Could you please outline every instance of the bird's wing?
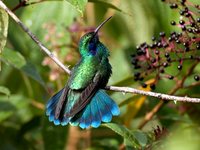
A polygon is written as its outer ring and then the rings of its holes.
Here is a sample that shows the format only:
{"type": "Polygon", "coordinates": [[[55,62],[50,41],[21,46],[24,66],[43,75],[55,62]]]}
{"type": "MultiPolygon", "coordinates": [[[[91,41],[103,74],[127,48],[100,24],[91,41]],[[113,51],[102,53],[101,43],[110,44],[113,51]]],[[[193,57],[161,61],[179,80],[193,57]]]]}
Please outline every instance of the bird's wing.
{"type": "Polygon", "coordinates": [[[99,89],[99,82],[101,81],[100,77],[101,78],[99,74],[97,73],[93,80],[87,87],[82,90],[74,90],[70,89],[68,93],[68,99],[64,113],[64,117],[72,117],[82,110],[90,101],[91,99],[94,95],[99,89]]]}
{"type": "Polygon", "coordinates": [[[59,96],[59,100],[56,106],[55,113],[55,118],[58,119],[59,118],[61,114],[63,114],[64,109],[63,105],[64,107],[67,102],[67,96],[69,89],[70,88],[66,86],[66,88],[65,86],[60,97],[59,96]]]}

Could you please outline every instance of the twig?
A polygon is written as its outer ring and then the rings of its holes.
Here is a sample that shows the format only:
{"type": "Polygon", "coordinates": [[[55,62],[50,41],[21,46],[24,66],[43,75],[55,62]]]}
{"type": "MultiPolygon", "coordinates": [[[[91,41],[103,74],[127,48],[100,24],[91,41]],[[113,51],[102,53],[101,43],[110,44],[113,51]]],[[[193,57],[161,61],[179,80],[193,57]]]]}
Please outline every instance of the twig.
{"type": "MultiPolygon", "coordinates": [[[[172,100],[186,102],[200,103],[200,99],[198,98],[190,98],[186,96],[184,97],[170,95],[158,93],[153,92],[149,92],[128,87],[120,87],[112,86],[108,86],[104,88],[107,90],[110,90],[119,92],[130,93],[138,94],[155,97],[160,99],[167,100],[172,100]]],[[[55,55],[48,50],[36,37],[19,19],[14,13],[10,11],[4,3],[0,0],[0,7],[2,7],[10,16],[32,39],[41,49],[44,52],[61,68],[67,73],[70,74],[70,69],[62,64],[55,55]]]]}
{"type": "Polygon", "coordinates": [[[117,91],[120,92],[129,93],[140,94],[142,95],[155,97],[160,99],[167,100],[180,101],[185,102],[200,103],[200,99],[198,98],[192,98],[185,96],[186,97],[176,96],[164,94],[153,92],[140,90],[128,87],[120,87],[112,86],[108,86],[104,88],[107,90],[117,91]]]}
{"type": "Polygon", "coordinates": [[[28,0],[24,0],[22,1],[16,6],[12,9],[11,8],[12,12],[13,12],[22,7],[25,7],[31,5],[40,3],[45,1],[47,0],[41,0],[34,2],[29,2],[28,4],[28,0]]]}
{"type": "Polygon", "coordinates": [[[12,9],[13,12],[20,8],[21,7],[27,6],[26,2],[28,1],[26,0],[22,0],[24,1],[20,1],[20,3],[12,9]]]}

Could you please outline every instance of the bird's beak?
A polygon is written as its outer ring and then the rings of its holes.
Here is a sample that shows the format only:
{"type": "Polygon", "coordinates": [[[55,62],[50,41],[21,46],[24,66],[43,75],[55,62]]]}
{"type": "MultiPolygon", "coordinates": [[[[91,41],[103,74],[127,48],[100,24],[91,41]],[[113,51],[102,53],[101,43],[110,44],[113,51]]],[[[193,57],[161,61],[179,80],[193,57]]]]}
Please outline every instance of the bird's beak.
{"type": "Polygon", "coordinates": [[[94,38],[98,33],[98,32],[102,26],[112,18],[112,16],[111,16],[104,21],[95,29],[94,34],[94,38]]]}

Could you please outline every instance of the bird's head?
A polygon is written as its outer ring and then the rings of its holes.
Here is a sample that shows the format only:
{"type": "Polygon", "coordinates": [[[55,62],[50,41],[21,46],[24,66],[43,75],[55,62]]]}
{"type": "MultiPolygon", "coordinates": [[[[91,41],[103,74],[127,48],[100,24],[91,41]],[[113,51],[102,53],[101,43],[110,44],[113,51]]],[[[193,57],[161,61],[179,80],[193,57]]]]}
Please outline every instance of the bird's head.
{"type": "Polygon", "coordinates": [[[108,18],[103,22],[92,32],[87,33],[81,37],[79,44],[79,49],[80,53],[82,56],[91,55],[95,55],[97,51],[97,46],[99,42],[98,33],[99,29],[109,20],[110,20],[112,16],[108,18]]]}

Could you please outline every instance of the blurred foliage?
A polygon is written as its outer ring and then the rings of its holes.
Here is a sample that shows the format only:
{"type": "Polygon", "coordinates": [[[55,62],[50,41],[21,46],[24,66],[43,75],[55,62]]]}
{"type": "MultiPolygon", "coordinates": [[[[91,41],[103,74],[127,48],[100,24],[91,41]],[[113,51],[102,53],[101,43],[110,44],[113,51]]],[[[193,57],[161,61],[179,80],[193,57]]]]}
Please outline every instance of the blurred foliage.
{"type": "MultiPolygon", "coordinates": [[[[175,103],[171,102],[163,106],[152,119],[148,121],[142,129],[139,127],[146,114],[160,102],[154,98],[144,96],[114,92],[108,92],[111,96],[119,105],[122,113],[119,117],[115,117],[111,123],[105,124],[97,129],[80,130],[79,128],[69,126],[63,127],[58,127],[48,122],[44,109],[47,101],[51,96],[65,85],[68,77],[58,66],[39,50],[39,48],[19,27],[4,11],[0,8],[0,48],[1,52],[0,57],[1,62],[0,83],[0,150],[32,149],[36,150],[45,149],[51,150],[74,149],[153,149],[200,150],[200,123],[198,117],[200,110],[199,104],[175,103]],[[167,133],[157,127],[157,125],[166,127],[167,133]]],[[[100,32],[100,39],[107,46],[111,53],[110,60],[113,69],[113,73],[108,85],[127,86],[141,88],[140,84],[134,81],[130,55],[136,51],[135,46],[145,41],[150,42],[153,35],[159,35],[159,31],[165,31],[167,35],[174,30],[178,30],[169,25],[171,20],[178,20],[179,16],[177,12],[170,9],[166,3],[163,3],[159,0],[122,0],[60,0],[56,1],[52,0],[33,0],[27,1],[26,5],[19,6],[19,0],[4,0],[5,3],[38,38],[46,46],[65,64],[72,68],[80,58],[77,47],[79,39],[84,33],[96,27],[106,17],[113,15],[112,20],[104,26],[100,32]]],[[[155,92],[169,93],[176,84],[168,80],[161,80],[156,86],[155,92]]],[[[172,94],[187,95],[199,97],[200,90],[195,86],[180,90],[172,94]]],[[[185,83],[188,87],[194,79],[189,76],[185,83]]],[[[195,69],[195,73],[199,75],[200,69],[199,64],[195,69]]],[[[150,76],[146,82],[150,83],[155,80],[150,76]]],[[[199,0],[191,0],[192,3],[198,4],[199,0]]],[[[144,90],[150,91],[149,87],[144,90]]]]}

